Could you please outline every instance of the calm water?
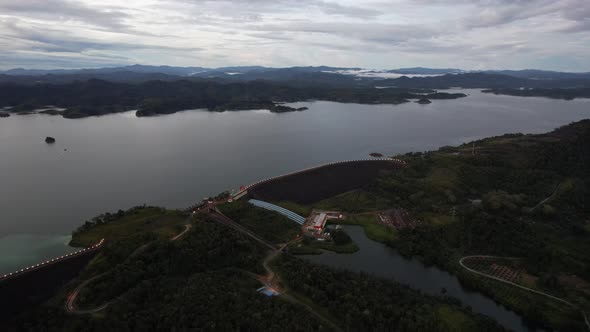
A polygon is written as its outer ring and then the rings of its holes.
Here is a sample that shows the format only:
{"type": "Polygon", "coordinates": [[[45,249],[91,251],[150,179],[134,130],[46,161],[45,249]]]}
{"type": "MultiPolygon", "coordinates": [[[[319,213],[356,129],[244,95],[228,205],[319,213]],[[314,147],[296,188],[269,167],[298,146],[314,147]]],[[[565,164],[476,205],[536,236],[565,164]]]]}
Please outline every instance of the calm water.
{"type": "Polygon", "coordinates": [[[380,277],[393,279],[401,283],[406,284],[425,293],[433,295],[440,295],[442,287],[447,290],[447,296],[457,298],[465,305],[471,306],[473,311],[487,315],[496,319],[502,326],[515,331],[529,331],[523,320],[516,314],[497,304],[490,299],[476,292],[471,292],[462,287],[456,277],[451,274],[433,267],[426,267],[416,259],[406,259],[391,248],[367,238],[361,226],[342,226],[359,247],[359,251],[353,254],[336,254],[332,252],[325,252],[321,255],[302,256],[307,260],[332,267],[356,271],[363,271],[380,277]]]}
{"type": "Polygon", "coordinates": [[[590,117],[590,100],[560,101],[541,98],[524,98],[481,94],[475,90],[468,90],[469,97],[457,100],[435,101],[431,104],[377,105],[342,104],[329,102],[308,102],[295,104],[309,107],[308,111],[279,114],[262,111],[224,112],[188,111],[152,118],[138,118],[131,112],[100,117],[72,120],[44,115],[23,115],[0,119],[0,274],[70,249],[63,245],[65,236],[85,220],[97,214],[145,203],[176,208],[185,207],[209,195],[263,178],[330,161],[367,157],[370,152],[395,153],[430,149],[508,132],[540,133],[579,119],[590,117]],[[44,143],[45,136],[54,136],[57,141],[53,146],[44,143]]]}

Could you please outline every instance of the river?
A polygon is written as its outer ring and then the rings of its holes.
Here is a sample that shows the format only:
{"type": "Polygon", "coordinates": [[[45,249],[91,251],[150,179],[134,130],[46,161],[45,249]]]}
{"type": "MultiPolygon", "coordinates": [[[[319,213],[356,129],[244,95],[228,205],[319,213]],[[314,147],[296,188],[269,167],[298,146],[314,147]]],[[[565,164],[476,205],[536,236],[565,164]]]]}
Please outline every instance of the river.
{"type": "Polygon", "coordinates": [[[443,288],[447,291],[446,295],[460,300],[462,304],[470,306],[474,312],[480,313],[494,318],[501,325],[511,330],[518,331],[530,331],[534,329],[528,327],[520,316],[495,302],[482,294],[465,289],[454,275],[434,267],[427,267],[416,259],[407,259],[391,248],[367,238],[361,226],[345,226],[344,229],[358,246],[360,250],[353,254],[338,254],[327,251],[320,255],[312,255],[302,256],[307,260],[327,266],[355,271],[363,271],[387,279],[391,279],[431,295],[440,295],[443,288]]]}
{"type": "Polygon", "coordinates": [[[196,110],[149,118],[138,118],[131,112],[75,120],[41,114],[12,116],[0,119],[0,273],[8,272],[70,250],[65,244],[71,231],[86,220],[100,213],[145,204],[178,208],[185,207],[207,196],[264,178],[327,162],[366,157],[372,152],[391,154],[432,149],[445,145],[452,145],[479,138],[511,132],[542,133],[576,120],[590,117],[590,99],[568,101],[483,94],[476,90],[461,90],[470,96],[455,100],[434,100],[432,104],[372,105],[346,104],[319,101],[295,103],[296,107],[307,106],[307,111],[277,114],[262,110],[218,113],[196,110]],[[50,146],[44,142],[46,136],[56,137],[56,143],[50,146]]]}

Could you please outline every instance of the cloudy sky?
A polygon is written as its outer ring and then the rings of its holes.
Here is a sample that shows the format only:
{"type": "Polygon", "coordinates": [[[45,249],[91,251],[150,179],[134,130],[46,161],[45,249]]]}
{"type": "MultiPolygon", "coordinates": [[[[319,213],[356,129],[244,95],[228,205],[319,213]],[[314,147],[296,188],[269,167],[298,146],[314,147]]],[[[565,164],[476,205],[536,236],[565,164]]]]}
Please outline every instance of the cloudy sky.
{"type": "Polygon", "coordinates": [[[19,67],[32,68],[75,68],[135,64],[218,67],[233,65],[261,65],[278,67],[300,65],[355,66],[378,69],[417,66],[475,69],[515,69],[534,68],[573,71],[590,71],[590,0],[339,0],[78,0],[0,0],[0,69],[19,67]]]}

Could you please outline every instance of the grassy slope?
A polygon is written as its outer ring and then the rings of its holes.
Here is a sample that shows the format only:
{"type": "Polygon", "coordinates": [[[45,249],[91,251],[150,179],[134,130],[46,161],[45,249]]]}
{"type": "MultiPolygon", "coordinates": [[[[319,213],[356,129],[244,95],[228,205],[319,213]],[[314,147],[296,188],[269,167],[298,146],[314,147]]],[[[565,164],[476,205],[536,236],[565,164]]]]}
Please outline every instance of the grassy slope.
{"type": "Polygon", "coordinates": [[[478,331],[478,327],[476,323],[468,316],[462,312],[454,309],[448,306],[440,306],[436,312],[436,316],[442,323],[441,330],[450,332],[453,331],[478,331]]]}
{"type": "Polygon", "coordinates": [[[330,210],[335,210],[350,213],[359,213],[372,211],[376,210],[387,209],[390,205],[388,201],[380,197],[362,190],[355,190],[349,192],[343,193],[327,199],[314,203],[312,206],[317,209],[330,210]]]}
{"type": "Polygon", "coordinates": [[[148,207],[134,212],[128,212],[122,217],[107,223],[97,225],[85,231],[74,233],[70,244],[74,246],[89,246],[104,238],[109,241],[118,240],[142,233],[151,232],[162,238],[172,237],[180,231],[187,218],[180,213],[181,212],[152,207],[148,207]]]}
{"type": "Polygon", "coordinates": [[[295,238],[299,231],[299,225],[293,221],[276,212],[253,206],[244,201],[236,201],[231,203],[227,203],[219,206],[220,211],[230,218],[260,235],[267,240],[276,243],[287,242],[295,238]]]}
{"type": "Polygon", "coordinates": [[[337,221],[338,224],[347,225],[358,225],[362,226],[368,238],[378,242],[385,242],[395,240],[397,234],[396,230],[390,227],[383,225],[377,223],[377,217],[372,214],[361,214],[349,216],[347,219],[337,221]]]}

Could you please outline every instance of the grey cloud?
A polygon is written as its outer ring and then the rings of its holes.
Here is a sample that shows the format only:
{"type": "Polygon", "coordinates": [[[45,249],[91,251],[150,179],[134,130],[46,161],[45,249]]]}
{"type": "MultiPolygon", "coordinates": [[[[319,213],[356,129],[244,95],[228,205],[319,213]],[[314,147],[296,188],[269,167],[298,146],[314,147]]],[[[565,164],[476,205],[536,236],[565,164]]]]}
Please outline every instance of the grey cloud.
{"type": "Polygon", "coordinates": [[[292,36],[288,36],[285,32],[278,32],[275,31],[271,32],[258,32],[248,33],[247,35],[254,38],[258,38],[274,40],[281,41],[290,41],[294,39],[292,36]]]}
{"type": "Polygon", "coordinates": [[[276,66],[303,61],[324,61],[331,64],[334,53],[349,61],[366,61],[370,63],[351,63],[338,65],[389,67],[394,59],[429,59],[434,63],[416,63],[416,65],[449,65],[455,57],[473,63],[481,63],[490,60],[498,63],[525,62],[530,56],[540,59],[589,55],[590,0],[373,0],[341,2],[334,0],[164,0],[139,5],[123,0],[115,7],[91,0],[0,0],[0,44],[3,66],[19,62],[18,55],[33,62],[63,64],[59,58],[82,64],[105,61],[158,61],[169,64],[192,65],[196,57],[205,62],[232,62],[257,61],[276,66]],[[378,65],[370,61],[382,61],[378,65]]]}
{"type": "Polygon", "coordinates": [[[562,14],[568,21],[560,30],[566,32],[577,32],[590,31],[590,2],[583,0],[569,0],[565,5],[562,14]]]}
{"type": "Polygon", "coordinates": [[[5,37],[9,37],[15,40],[22,40],[26,42],[26,50],[41,51],[51,53],[67,52],[74,53],[83,52],[93,50],[112,50],[121,51],[141,49],[171,50],[176,51],[199,51],[203,49],[196,47],[175,47],[164,45],[156,45],[143,42],[133,43],[93,40],[86,38],[82,38],[72,35],[66,31],[43,27],[32,27],[20,25],[18,20],[1,20],[0,25],[5,37]]]}
{"type": "Polygon", "coordinates": [[[172,4],[176,3],[190,5],[199,11],[199,13],[210,11],[215,13],[216,15],[229,17],[244,16],[244,13],[259,15],[305,9],[308,10],[314,8],[328,15],[338,15],[356,18],[369,18],[381,15],[383,12],[373,8],[369,8],[361,6],[351,6],[343,5],[336,1],[308,0],[251,0],[247,1],[237,0],[167,0],[165,1],[172,4]]]}
{"type": "Polygon", "coordinates": [[[67,0],[0,0],[0,11],[5,14],[34,16],[38,17],[52,19],[56,22],[60,22],[64,20],[74,20],[98,26],[117,29],[125,28],[128,26],[123,21],[130,16],[119,10],[99,10],[80,3],[67,0]]]}
{"type": "Polygon", "coordinates": [[[384,43],[391,44],[396,44],[413,39],[422,38],[433,38],[441,33],[432,27],[424,26],[369,23],[349,23],[327,22],[292,22],[284,24],[271,24],[255,26],[251,26],[250,29],[262,31],[316,33],[327,34],[337,36],[343,38],[352,38],[363,41],[384,43]]]}
{"type": "Polygon", "coordinates": [[[342,15],[347,16],[359,18],[368,18],[378,16],[384,13],[380,11],[375,9],[355,6],[345,6],[341,5],[336,2],[316,1],[312,1],[316,6],[323,11],[328,14],[342,15]]]}
{"type": "Polygon", "coordinates": [[[569,31],[581,31],[590,29],[590,2],[587,0],[455,0],[451,1],[447,0],[416,0],[419,5],[432,5],[465,6],[471,7],[471,15],[465,17],[457,22],[465,28],[479,28],[496,27],[524,20],[548,16],[557,17],[563,21],[565,27],[557,27],[556,30],[569,31]]]}
{"type": "Polygon", "coordinates": [[[5,52],[0,55],[0,63],[10,63],[14,67],[37,68],[76,68],[85,67],[108,66],[114,66],[129,62],[128,57],[123,57],[115,55],[105,54],[95,54],[91,55],[85,54],[70,54],[67,56],[56,56],[49,54],[34,52],[5,52]]]}
{"type": "MultiPolygon", "coordinates": [[[[497,0],[483,1],[475,1],[468,3],[473,7],[471,10],[471,15],[465,17],[457,23],[465,29],[496,27],[539,16],[550,14],[555,11],[555,1],[549,0],[514,1],[502,0],[497,0]]],[[[463,2],[465,5],[467,2],[463,2]]]]}

